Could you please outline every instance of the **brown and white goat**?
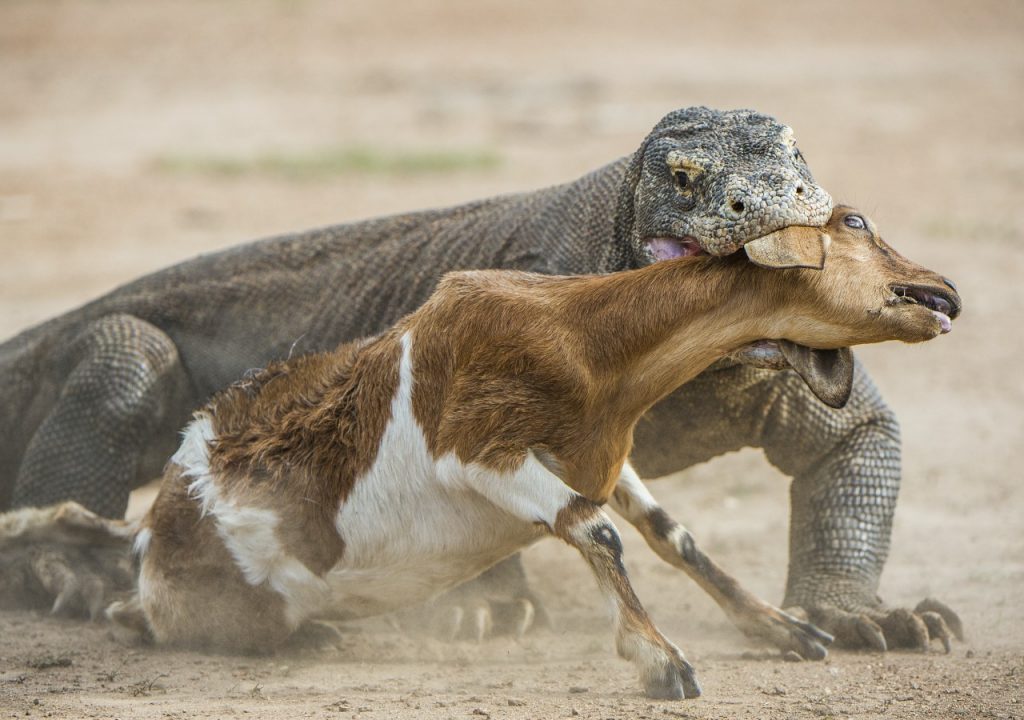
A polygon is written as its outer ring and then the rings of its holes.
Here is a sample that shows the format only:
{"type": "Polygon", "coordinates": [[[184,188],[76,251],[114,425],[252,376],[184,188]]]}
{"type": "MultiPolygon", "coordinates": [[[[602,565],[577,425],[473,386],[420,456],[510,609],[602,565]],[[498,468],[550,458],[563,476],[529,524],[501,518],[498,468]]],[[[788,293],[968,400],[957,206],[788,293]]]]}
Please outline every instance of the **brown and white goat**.
{"type": "Polygon", "coordinates": [[[700,687],[682,652],[656,629],[629,585],[617,530],[602,507],[607,501],[638,527],[661,557],[692,575],[740,623],[767,637],[814,645],[829,636],[751,596],[700,551],[687,531],[664,515],[628,463],[634,425],[650,406],[719,359],[767,338],[825,349],[886,340],[923,341],[947,330],[960,302],[948,281],[894,253],[856,210],[839,207],[825,231],[796,227],[756,242],[746,256],[680,258],[613,275],[564,278],[495,270],[447,274],[426,304],[381,336],[276,364],[217,395],[191,422],[135,543],[141,558],[137,601],[111,610],[114,620],[139,620],[157,641],[249,651],[272,649],[311,616],[356,617],[384,613],[436,596],[543,536],[554,535],[580,550],[616,612],[618,652],[636,664],[649,697],[696,697],[700,687]],[[827,247],[823,269],[767,269],[756,264],[819,267],[827,247]]]}

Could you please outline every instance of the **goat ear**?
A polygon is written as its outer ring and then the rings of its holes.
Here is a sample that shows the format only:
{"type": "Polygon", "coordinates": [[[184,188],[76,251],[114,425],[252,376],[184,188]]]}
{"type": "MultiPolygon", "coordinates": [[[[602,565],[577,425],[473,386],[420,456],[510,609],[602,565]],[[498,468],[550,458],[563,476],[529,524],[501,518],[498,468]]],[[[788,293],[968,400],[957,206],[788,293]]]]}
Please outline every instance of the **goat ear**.
{"type": "Polygon", "coordinates": [[[745,244],[744,248],[749,259],[758,266],[769,268],[800,268],[823,269],[830,242],[830,236],[817,228],[802,226],[791,226],[758,238],[745,244]]]}
{"type": "Polygon", "coordinates": [[[852,351],[848,348],[829,350],[814,349],[784,340],[779,340],[779,348],[791,366],[801,377],[817,397],[828,406],[838,409],[844,407],[849,399],[852,389],[854,370],[854,359],[852,351]]]}

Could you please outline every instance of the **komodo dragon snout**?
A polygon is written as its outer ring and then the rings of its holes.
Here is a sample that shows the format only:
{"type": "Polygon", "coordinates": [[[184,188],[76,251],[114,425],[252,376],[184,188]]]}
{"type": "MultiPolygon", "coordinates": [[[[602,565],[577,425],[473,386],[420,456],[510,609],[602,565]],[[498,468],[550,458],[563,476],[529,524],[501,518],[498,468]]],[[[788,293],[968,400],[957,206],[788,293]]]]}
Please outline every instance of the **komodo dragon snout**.
{"type": "Polygon", "coordinates": [[[631,159],[619,197],[616,227],[618,240],[632,249],[637,266],[678,256],[698,254],[728,255],[754,239],[790,225],[822,226],[827,222],[833,206],[831,196],[815,182],[794,140],[792,130],[769,116],[746,110],[722,112],[705,108],[689,108],[669,114],[657,124],[631,159]]]}
{"type": "MultiPolygon", "coordinates": [[[[952,330],[952,320],[961,313],[962,303],[953,281],[907,259],[882,240],[874,223],[858,210],[847,206],[837,206],[825,228],[789,227],[745,245],[745,256],[755,264],[772,270],[752,277],[757,282],[793,282],[805,286],[804,302],[815,305],[815,335],[819,340],[819,348],[809,348],[784,340],[762,340],[740,349],[731,356],[740,362],[779,369],[793,367],[822,401],[833,407],[843,407],[850,395],[853,379],[853,356],[847,345],[896,339],[905,342],[925,341],[952,330]]],[[[787,337],[787,328],[779,327],[778,339],[787,337]]]]}

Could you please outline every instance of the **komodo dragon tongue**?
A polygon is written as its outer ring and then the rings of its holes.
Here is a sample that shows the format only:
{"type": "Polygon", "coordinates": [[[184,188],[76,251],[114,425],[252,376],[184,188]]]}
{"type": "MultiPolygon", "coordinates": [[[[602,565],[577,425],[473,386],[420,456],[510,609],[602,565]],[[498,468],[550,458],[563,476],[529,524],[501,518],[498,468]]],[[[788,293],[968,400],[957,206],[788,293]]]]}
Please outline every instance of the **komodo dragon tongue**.
{"type": "Polygon", "coordinates": [[[853,352],[848,348],[825,350],[816,349],[779,339],[778,344],[782,353],[791,366],[802,378],[817,397],[823,402],[833,408],[843,408],[851,395],[854,369],[853,352]]]}
{"type": "Polygon", "coordinates": [[[790,226],[753,240],[744,245],[744,249],[749,259],[757,265],[769,268],[810,268],[819,270],[823,268],[830,242],[830,236],[818,228],[803,226],[790,226]]]}

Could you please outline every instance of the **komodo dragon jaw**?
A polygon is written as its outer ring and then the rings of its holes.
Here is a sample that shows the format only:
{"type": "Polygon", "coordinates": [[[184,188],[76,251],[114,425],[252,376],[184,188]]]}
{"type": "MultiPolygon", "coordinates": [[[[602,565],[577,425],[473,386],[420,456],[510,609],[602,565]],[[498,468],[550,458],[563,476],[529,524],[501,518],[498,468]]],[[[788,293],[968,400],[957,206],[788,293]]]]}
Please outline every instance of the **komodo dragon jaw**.
{"type": "Polygon", "coordinates": [[[616,239],[633,253],[632,264],[641,265],[678,256],[697,254],[727,255],[743,247],[746,243],[791,225],[820,227],[828,221],[834,204],[829,194],[816,184],[793,138],[792,130],[770,117],[750,110],[720,111],[699,107],[672,112],[656,125],[631,159],[620,193],[616,221],[616,239]]]}

